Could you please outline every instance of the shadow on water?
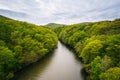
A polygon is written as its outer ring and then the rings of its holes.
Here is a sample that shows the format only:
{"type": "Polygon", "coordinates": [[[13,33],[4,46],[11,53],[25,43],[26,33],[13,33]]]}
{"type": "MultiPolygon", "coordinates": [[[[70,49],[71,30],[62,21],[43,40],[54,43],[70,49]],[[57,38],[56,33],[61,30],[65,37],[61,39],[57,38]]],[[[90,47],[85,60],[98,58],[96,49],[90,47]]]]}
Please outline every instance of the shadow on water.
{"type": "Polygon", "coordinates": [[[27,80],[32,80],[31,77],[32,76],[38,74],[40,75],[43,71],[44,73],[44,70],[48,67],[52,60],[55,54],[56,50],[54,50],[54,51],[49,54],[48,54],[42,59],[37,62],[34,63],[24,68],[17,72],[16,73],[15,78],[11,80],[27,80]],[[22,79],[20,78],[23,77],[24,76],[24,79],[22,78],[22,79]],[[34,74],[33,75],[33,73],[34,73],[34,74]],[[21,75],[21,74],[22,74],[23,75],[21,75]],[[27,75],[27,76],[26,77],[26,75],[27,75]]]}
{"type": "Polygon", "coordinates": [[[41,60],[29,66],[28,66],[16,73],[16,76],[14,80],[85,80],[85,75],[82,69],[83,67],[83,65],[80,59],[78,58],[73,50],[67,47],[63,44],[60,42],[58,42],[58,48],[56,49],[41,60]]]}
{"type": "Polygon", "coordinates": [[[82,73],[83,79],[83,80],[87,80],[87,74],[84,68],[82,68],[80,72],[81,75],[82,73]]]}

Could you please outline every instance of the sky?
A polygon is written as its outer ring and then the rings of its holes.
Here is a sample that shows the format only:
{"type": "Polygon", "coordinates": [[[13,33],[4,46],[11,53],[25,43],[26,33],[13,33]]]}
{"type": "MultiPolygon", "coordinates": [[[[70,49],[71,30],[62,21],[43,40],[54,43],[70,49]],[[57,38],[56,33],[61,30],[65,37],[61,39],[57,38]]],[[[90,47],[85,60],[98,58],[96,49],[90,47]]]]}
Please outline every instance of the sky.
{"type": "Polygon", "coordinates": [[[42,25],[50,23],[68,24],[80,23],[85,22],[91,22],[105,20],[112,20],[118,18],[120,18],[120,0],[0,0],[0,14],[17,20],[25,21],[33,23],[42,25]]]}

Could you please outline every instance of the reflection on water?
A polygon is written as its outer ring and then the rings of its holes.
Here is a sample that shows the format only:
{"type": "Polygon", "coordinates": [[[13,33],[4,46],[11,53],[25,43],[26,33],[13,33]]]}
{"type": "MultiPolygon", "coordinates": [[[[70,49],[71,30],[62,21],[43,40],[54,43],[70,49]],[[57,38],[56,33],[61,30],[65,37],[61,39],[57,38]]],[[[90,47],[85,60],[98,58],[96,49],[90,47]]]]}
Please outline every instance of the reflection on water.
{"type": "Polygon", "coordinates": [[[83,80],[82,74],[80,73],[83,65],[79,62],[81,61],[78,61],[74,55],[74,53],[68,49],[62,44],[59,41],[58,44],[58,48],[51,54],[47,55],[47,57],[40,62],[38,62],[28,67],[17,73],[16,79],[14,80],[83,80]]]}

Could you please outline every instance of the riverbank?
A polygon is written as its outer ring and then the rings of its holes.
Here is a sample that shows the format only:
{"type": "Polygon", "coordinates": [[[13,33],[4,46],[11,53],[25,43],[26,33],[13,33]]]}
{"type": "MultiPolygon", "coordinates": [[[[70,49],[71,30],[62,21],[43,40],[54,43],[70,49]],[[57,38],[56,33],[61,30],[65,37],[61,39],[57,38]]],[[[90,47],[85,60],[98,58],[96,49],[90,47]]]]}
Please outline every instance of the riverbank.
{"type": "Polygon", "coordinates": [[[36,63],[36,64],[29,67],[28,68],[21,71],[19,73],[16,79],[17,80],[31,80],[29,79],[36,80],[49,80],[47,79],[52,80],[84,80],[84,78],[82,72],[82,64],[83,63],[79,62],[78,58],[76,58],[75,54],[70,50],[65,47],[62,43],[58,42],[58,48],[56,49],[55,50],[53,53],[49,53],[51,54],[45,57],[47,58],[45,58],[41,61],[36,63]]]}
{"type": "Polygon", "coordinates": [[[120,67],[119,69],[120,63],[120,39],[120,19],[115,19],[117,20],[109,21],[91,22],[86,23],[82,24],[75,24],[62,27],[56,27],[54,30],[54,32],[58,32],[59,40],[63,43],[71,48],[77,53],[76,55],[80,58],[81,58],[84,64],[84,67],[87,73],[88,73],[87,80],[103,80],[110,79],[110,77],[115,77],[111,80],[119,80],[119,77],[115,75],[117,75],[119,75],[118,73],[116,74],[110,73],[110,71],[116,72],[116,70],[120,71],[120,67]],[[106,78],[106,75],[110,75],[108,76],[106,78]],[[113,75],[115,76],[110,76],[113,75]]]}
{"type": "Polygon", "coordinates": [[[0,80],[8,80],[14,77],[14,73],[31,64],[36,62],[41,59],[51,51],[57,46],[58,38],[56,34],[52,31],[44,27],[35,25],[36,24],[31,24],[29,23],[16,20],[11,19],[3,16],[0,16],[0,49],[0,80]]]}

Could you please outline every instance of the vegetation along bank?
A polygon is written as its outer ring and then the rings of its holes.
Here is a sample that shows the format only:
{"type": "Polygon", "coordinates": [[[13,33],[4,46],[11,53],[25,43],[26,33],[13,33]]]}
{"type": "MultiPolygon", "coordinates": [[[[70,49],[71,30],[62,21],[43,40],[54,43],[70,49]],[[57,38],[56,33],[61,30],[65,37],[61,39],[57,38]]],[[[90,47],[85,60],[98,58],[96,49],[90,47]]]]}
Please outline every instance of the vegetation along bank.
{"type": "Polygon", "coordinates": [[[56,34],[52,31],[44,27],[40,26],[39,26],[25,22],[23,22],[7,18],[7,17],[0,16],[0,80],[8,80],[14,77],[14,72],[15,72],[30,64],[35,62],[41,59],[47,54],[51,51],[56,47],[57,47],[58,39],[56,34]]]}
{"type": "Polygon", "coordinates": [[[59,38],[59,40],[68,46],[75,50],[79,58],[81,58],[84,63],[84,67],[86,71],[88,74],[87,80],[120,80],[120,19],[117,19],[113,21],[109,21],[91,22],[83,23],[79,24],[75,24],[66,26],[62,26],[62,27],[57,26],[51,29],[58,34],[59,38]]]}

